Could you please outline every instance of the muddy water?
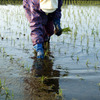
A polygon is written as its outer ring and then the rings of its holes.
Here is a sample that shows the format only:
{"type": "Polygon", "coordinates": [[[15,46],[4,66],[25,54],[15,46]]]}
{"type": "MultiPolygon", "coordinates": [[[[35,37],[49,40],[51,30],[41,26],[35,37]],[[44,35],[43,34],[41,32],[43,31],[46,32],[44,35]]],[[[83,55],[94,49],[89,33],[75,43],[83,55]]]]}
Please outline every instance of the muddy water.
{"type": "MultiPolygon", "coordinates": [[[[72,6],[70,5],[66,7],[68,8],[62,8],[62,15],[61,22],[62,28],[69,26],[73,32],[69,32],[69,34],[64,33],[59,37],[58,37],[54,35],[51,37],[49,49],[47,53],[48,54],[44,60],[42,61],[38,61],[35,57],[35,53],[34,55],[33,51],[32,43],[30,37],[30,32],[29,23],[28,23],[23,10],[22,6],[18,6],[8,5],[9,6],[0,5],[0,78],[2,82],[6,79],[6,85],[9,89],[10,96],[12,91],[13,91],[14,95],[14,100],[70,100],[99,100],[100,98],[100,42],[100,7],[98,6],[72,6]]],[[[0,100],[5,100],[5,95],[3,96],[0,95],[0,100]]]]}

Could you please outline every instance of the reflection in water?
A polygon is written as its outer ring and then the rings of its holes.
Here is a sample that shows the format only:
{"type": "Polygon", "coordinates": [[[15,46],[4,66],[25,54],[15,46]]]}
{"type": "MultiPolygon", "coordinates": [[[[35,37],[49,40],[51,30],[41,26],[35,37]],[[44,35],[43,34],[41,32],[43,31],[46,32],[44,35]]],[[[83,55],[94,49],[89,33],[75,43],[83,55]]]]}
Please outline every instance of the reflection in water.
{"type": "Polygon", "coordinates": [[[33,63],[31,73],[28,78],[25,78],[26,88],[27,91],[30,95],[30,100],[48,100],[46,99],[51,100],[56,100],[55,98],[57,97],[54,95],[58,94],[59,86],[59,79],[53,79],[53,77],[59,77],[60,74],[59,71],[53,70],[53,60],[48,57],[47,57],[43,60],[39,60],[35,59],[33,63]]]}

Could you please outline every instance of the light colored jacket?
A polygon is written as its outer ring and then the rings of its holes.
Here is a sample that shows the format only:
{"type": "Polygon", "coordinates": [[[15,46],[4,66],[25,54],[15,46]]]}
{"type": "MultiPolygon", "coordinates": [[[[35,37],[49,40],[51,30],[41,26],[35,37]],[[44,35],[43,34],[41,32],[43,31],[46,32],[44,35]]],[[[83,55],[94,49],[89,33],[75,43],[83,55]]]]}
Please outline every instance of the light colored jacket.
{"type": "Polygon", "coordinates": [[[51,13],[55,11],[58,7],[58,0],[40,0],[40,9],[46,13],[51,13]]]}

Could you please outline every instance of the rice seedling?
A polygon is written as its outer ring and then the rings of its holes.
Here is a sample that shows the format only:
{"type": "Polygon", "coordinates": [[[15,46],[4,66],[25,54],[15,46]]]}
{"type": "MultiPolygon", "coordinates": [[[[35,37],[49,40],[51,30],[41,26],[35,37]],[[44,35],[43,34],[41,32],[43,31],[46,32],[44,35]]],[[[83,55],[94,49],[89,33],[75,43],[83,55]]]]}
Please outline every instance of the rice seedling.
{"type": "Polygon", "coordinates": [[[57,100],[63,100],[64,99],[62,90],[64,90],[60,88],[59,91],[58,95],[56,92],[55,97],[57,100]]]}
{"type": "Polygon", "coordinates": [[[27,35],[27,39],[29,42],[29,35],[27,35]]]}
{"type": "Polygon", "coordinates": [[[12,89],[12,93],[11,96],[12,100],[14,100],[14,93],[12,89]]]}
{"type": "Polygon", "coordinates": [[[19,45],[21,49],[21,44],[22,46],[21,41],[19,45]]]}
{"type": "Polygon", "coordinates": [[[92,35],[94,35],[94,27],[92,30],[92,35]]]}
{"type": "Polygon", "coordinates": [[[81,34],[81,46],[82,44],[83,34],[82,36],[81,34]]]}
{"type": "Polygon", "coordinates": [[[49,54],[49,50],[46,50],[44,55],[45,57],[49,57],[48,52],[49,54]]]}
{"type": "Polygon", "coordinates": [[[70,11],[69,9],[68,16],[69,18],[70,16],[70,11]]]}
{"type": "Polygon", "coordinates": [[[31,66],[31,65],[27,66],[26,65],[25,69],[29,74],[31,66]]]}
{"type": "Polygon", "coordinates": [[[8,41],[8,37],[6,37],[7,42],[8,41]]]}
{"type": "Polygon", "coordinates": [[[97,68],[98,62],[96,62],[94,66],[95,70],[98,68],[98,66],[97,68]]]}
{"type": "Polygon", "coordinates": [[[72,32],[71,31],[70,27],[66,27],[68,28],[63,28],[62,31],[65,35],[66,32],[68,35],[68,32],[72,32]]]}
{"type": "Polygon", "coordinates": [[[92,64],[89,62],[89,58],[88,60],[87,58],[86,65],[89,69],[89,64],[92,64]]]}
{"type": "Polygon", "coordinates": [[[5,48],[3,48],[3,58],[5,53],[5,48]]]}
{"type": "Polygon", "coordinates": [[[84,80],[81,76],[80,79],[80,80],[84,80]]]}
{"type": "Polygon", "coordinates": [[[85,80],[77,74],[76,76],[81,80],[85,80]]]}
{"type": "Polygon", "coordinates": [[[6,52],[5,53],[6,58],[8,56],[6,52]]]}
{"type": "Polygon", "coordinates": [[[89,54],[89,47],[86,48],[86,53],[89,54]]]}
{"type": "Polygon", "coordinates": [[[66,56],[66,51],[64,53],[66,56]]]}
{"type": "Polygon", "coordinates": [[[63,97],[62,90],[60,87],[59,92],[59,96],[63,97]]]}
{"type": "Polygon", "coordinates": [[[97,50],[96,55],[97,60],[98,58],[98,54],[99,50],[97,50]]]}
{"type": "Polygon", "coordinates": [[[18,34],[16,30],[16,36],[18,34]]]}
{"type": "Polygon", "coordinates": [[[94,39],[93,46],[94,48],[96,43],[94,39]]]}
{"type": "Polygon", "coordinates": [[[79,77],[78,73],[76,76],[79,77]]]}
{"type": "Polygon", "coordinates": [[[3,46],[3,55],[5,52],[5,48],[3,46]]]}
{"type": "Polygon", "coordinates": [[[54,43],[54,51],[56,46],[54,43]]]}
{"type": "Polygon", "coordinates": [[[10,55],[10,61],[14,61],[12,60],[14,59],[12,55],[10,55]]]}
{"type": "Polygon", "coordinates": [[[42,85],[46,79],[47,79],[49,78],[45,76],[41,76],[41,79],[42,85]]]}
{"type": "Polygon", "coordinates": [[[14,41],[14,47],[15,45],[15,39],[14,41]]]}
{"type": "Polygon", "coordinates": [[[77,30],[75,30],[74,35],[74,40],[76,40],[76,37],[78,33],[77,34],[77,30]]]}
{"type": "Polygon", "coordinates": [[[6,78],[2,84],[1,80],[0,78],[0,97],[5,97],[5,100],[14,100],[14,96],[13,91],[11,96],[9,89],[8,88],[8,86],[7,88],[5,84],[6,78]]]}
{"type": "Polygon", "coordinates": [[[94,40],[95,42],[95,37],[96,37],[94,33],[94,40]]]}
{"type": "Polygon", "coordinates": [[[1,51],[1,46],[0,48],[0,53],[1,51]]]}
{"type": "Polygon", "coordinates": [[[79,57],[77,55],[77,63],[79,61],[79,57]]]}
{"type": "Polygon", "coordinates": [[[59,48],[59,55],[61,52],[61,48],[59,48]]]}
{"type": "Polygon", "coordinates": [[[75,48],[76,39],[75,41],[74,39],[74,42],[73,47],[75,48]]]}
{"type": "Polygon", "coordinates": [[[87,47],[89,47],[89,37],[87,35],[87,47]]]}
{"type": "Polygon", "coordinates": [[[24,62],[23,62],[21,63],[21,67],[25,68],[24,67],[25,65],[24,66],[24,62]]]}
{"type": "Polygon", "coordinates": [[[63,37],[63,45],[65,41],[65,37],[63,37]]]}
{"type": "Polygon", "coordinates": [[[25,48],[25,44],[23,42],[23,50],[25,48]]]}
{"type": "Polygon", "coordinates": [[[75,60],[73,59],[74,55],[74,51],[71,55],[72,60],[75,60]]]}
{"type": "Polygon", "coordinates": [[[96,84],[100,87],[100,83],[96,84]]]}

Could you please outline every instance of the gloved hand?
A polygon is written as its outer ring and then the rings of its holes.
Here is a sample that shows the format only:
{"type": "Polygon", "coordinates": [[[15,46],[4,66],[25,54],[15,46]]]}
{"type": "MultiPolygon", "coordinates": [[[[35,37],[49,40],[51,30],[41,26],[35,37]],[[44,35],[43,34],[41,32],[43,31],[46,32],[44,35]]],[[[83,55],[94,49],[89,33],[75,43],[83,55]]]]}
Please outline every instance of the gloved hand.
{"type": "Polygon", "coordinates": [[[60,24],[60,19],[54,19],[53,22],[54,20],[55,29],[55,33],[58,37],[59,36],[62,34],[62,30],[60,24]]]}
{"type": "Polygon", "coordinates": [[[34,46],[32,47],[36,50],[37,54],[37,58],[43,59],[44,57],[44,51],[42,43],[38,44],[37,44],[34,46]]]}

